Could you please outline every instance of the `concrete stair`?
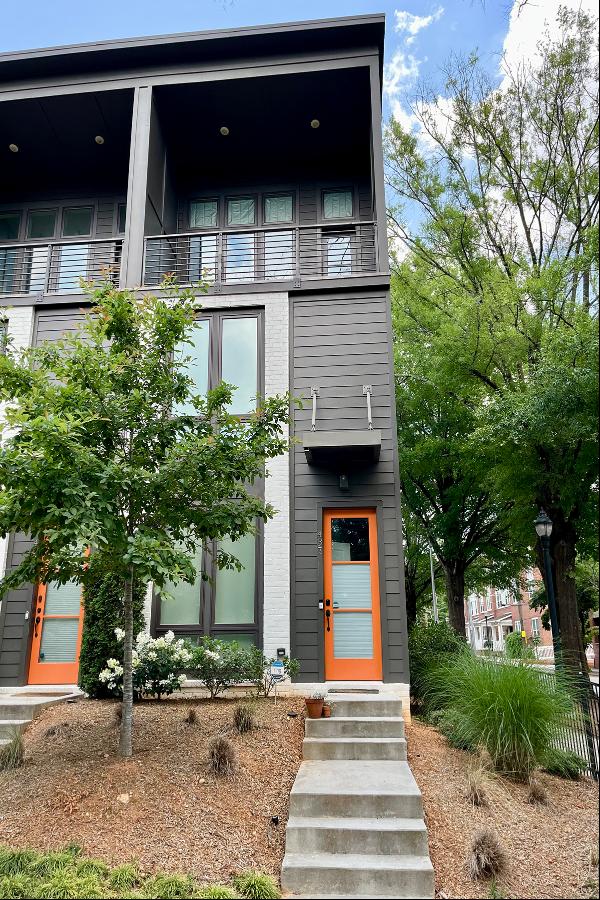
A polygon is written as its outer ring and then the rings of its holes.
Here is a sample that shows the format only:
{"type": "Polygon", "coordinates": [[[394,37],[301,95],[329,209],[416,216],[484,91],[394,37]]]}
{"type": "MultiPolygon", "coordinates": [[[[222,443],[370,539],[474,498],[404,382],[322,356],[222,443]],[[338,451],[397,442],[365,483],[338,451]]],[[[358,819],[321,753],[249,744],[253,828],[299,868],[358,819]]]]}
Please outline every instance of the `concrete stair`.
{"type": "Polygon", "coordinates": [[[286,850],[282,868],[282,887],[288,896],[334,899],[369,897],[434,898],[433,870],[428,853],[427,833],[423,817],[421,795],[407,762],[401,701],[386,696],[353,694],[328,696],[334,705],[331,719],[306,720],[306,735],[303,745],[304,758],[290,796],[290,812],[286,833],[286,850]]]}
{"type": "Polygon", "coordinates": [[[11,694],[4,692],[0,694],[0,747],[10,743],[15,735],[24,731],[27,726],[41,711],[45,706],[80,696],[81,692],[76,694],[72,692],[53,694],[47,691],[35,692],[19,691],[15,689],[15,693],[11,694]]]}

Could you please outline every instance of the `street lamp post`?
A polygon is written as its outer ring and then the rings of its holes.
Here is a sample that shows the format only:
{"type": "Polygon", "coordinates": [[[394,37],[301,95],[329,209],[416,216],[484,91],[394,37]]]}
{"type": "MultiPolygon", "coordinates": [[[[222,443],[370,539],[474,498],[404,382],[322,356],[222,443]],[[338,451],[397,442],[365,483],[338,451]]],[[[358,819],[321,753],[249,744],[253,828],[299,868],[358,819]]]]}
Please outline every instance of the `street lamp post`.
{"type": "Polygon", "coordinates": [[[535,530],[540,539],[543,551],[546,587],[554,651],[555,665],[559,665],[560,643],[560,637],[555,596],[554,589],[550,553],[550,538],[552,531],[553,525],[552,521],[543,509],[540,509],[537,517],[534,521],[535,530]]]}

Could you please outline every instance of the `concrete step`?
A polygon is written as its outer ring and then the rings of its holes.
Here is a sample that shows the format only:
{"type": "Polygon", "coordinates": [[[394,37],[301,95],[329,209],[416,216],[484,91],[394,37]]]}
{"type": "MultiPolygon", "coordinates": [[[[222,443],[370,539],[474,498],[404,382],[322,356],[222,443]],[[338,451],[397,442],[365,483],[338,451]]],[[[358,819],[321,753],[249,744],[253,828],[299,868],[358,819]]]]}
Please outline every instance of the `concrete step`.
{"type": "Polygon", "coordinates": [[[25,719],[21,720],[17,719],[0,719],[0,738],[4,738],[10,740],[16,732],[22,732],[30,723],[31,719],[25,719]]]}
{"type": "Polygon", "coordinates": [[[305,719],[306,737],[370,737],[374,738],[383,737],[389,738],[393,737],[400,738],[404,737],[404,721],[401,716],[381,718],[372,716],[352,717],[335,717],[330,718],[312,719],[305,719]]]}
{"type": "Polygon", "coordinates": [[[318,852],[329,853],[355,853],[426,856],[428,852],[427,831],[423,820],[416,818],[364,818],[324,816],[319,818],[295,816],[288,819],[286,834],[286,853],[318,852]]]}
{"type": "Polygon", "coordinates": [[[3,700],[0,704],[0,718],[2,721],[31,720],[39,713],[45,704],[43,702],[37,703],[18,701],[9,701],[3,700]]]}
{"type": "Polygon", "coordinates": [[[303,742],[303,759],[311,760],[406,760],[406,742],[404,738],[326,737],[306,737],[303,742]]]}
{"type": "Polygon", "coordinates": [[[302,762],[290,795],[290,816],[383,817],[422,818],[422,804],[421,795],[407,762],[373,761],[369,760],[355,761],[338,760],[334,765],[327,761],[308,761],[302,762]]]}
{"type": "Polygon", "coordinates": [[[433,868],[428,856],[390,856],[367,854],[305,853],[286,853],[283,862],[281,877],[282,888],[316,897],[318,892],[329,893],[336,892],[344,896],[363,894],[401,898],[429,897],[434,898],[434,881],[433,868]]]}
{"type": "Polygon", "coordinates": [[[402,717],[402,701],[386,695],[366,694],[334,694],[327,694],[327,699],[333,703],[332,718],[345,717],[402,717]]]}

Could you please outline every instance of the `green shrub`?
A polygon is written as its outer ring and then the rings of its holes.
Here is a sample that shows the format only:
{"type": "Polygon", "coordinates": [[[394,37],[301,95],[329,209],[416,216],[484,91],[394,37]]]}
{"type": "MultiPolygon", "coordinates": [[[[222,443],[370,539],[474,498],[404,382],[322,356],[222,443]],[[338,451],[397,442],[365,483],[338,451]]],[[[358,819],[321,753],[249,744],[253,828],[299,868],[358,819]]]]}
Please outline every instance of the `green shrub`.
{"type": "MultiPolygon", "coordinates": [[[[94,698],[108,697],[112,695],[107,685],[99,680],[99,672],[105,668],[107,659],[112,658],[121,658],[122,647],[115,634],[115,629],[123,626],[122,613],[122,584],[118,578],[107,572],[106,563],[100,553],[93,553],[90,558],[90,563],[84,578],[83,596],[84,616],[78,683],[82,690],[94,698]]],[[[139,580],[135,585],[133,595],[134,617],[134,635],[144,628],[143,610],[145,587],[139,580]]]]}
{"type": "Polygon", "coordinates": [[[137,867],[132,864],[124,864],[111,870],[108,877],[108,881],[111,887],[120,892],[132,890],[140,881],[140,876],[137,867]]]}
{"type": "Polygon", "coordinates": [[[25,752],[23,737],[20,731],[15,730],[8,743],[0,747],[0,771],[6,771],[18,768],[24,764],[25,752]]]}
{"type": "Polygon", "coordinates": [[[235,641],[225,641],[205,636],[197,647],[192,649],[192,658],[189,664],[188,669],[191,675],[201,681],[209,691],[212,700],[232,686],[248,680],[249,664],[249,650],[235,641]]]}
{"type": "Polygon", "coordinates": [[[555,747],[549,747],[544,755],[542,766],[544,770],[550,774],[571,780],[578,780],[588,767],[587,761],[576,753],[572,751],[563,750],[555,747]]]}
{"type": "Polygon", "coordinates": [[[250,870],[235,877],[233,881],[236,889],[242,896],[251,900],[277,900],[281,895],[275,880],[271,876],[250,870]]]}
{"type": "Polygon", "coordinates": [[[410,674],[411,696],[415,704],[423,705],[426,710],[430,698],[425,698],[425,685],[428,673],[434,665],[438,664],[446,657],[453,657],[465,651],[466,643],[446,622],[430,622],[424,625],[416,624],[411,628],[408,639],[410,674]]]}
{"type": "Polygon", "coordinates": [[[437,725],[438,729],[446,738],[449,744],[456,749],[473,752],[477,749],[468,736],[468,729],[466,729],[463,715],[456,709],[450,708],[443,710],[438,710],[439,716],[437,725]]]}
{"type": "Polygon", "coordinates": [[[34,893],[35,885],[32,879],[28,876],[22,873],[18,873],[11,875],[4,875],[0,876],[0,900],[19,900],[33,897],[34,893]]]}
{"type": "Polygon", "coordinates": [[[451,656],[429,671],[425,680],[425,696],[434,706],[454,713],[453,728],[455,739],[473,747],[483,746],[488,752],[494,766],[500,772],[524,779],[541,763],[553,743],[557,731],[572,708],[572,700],[558,679],[552,680],[540,678],[537,670],[528,665],[516,663],[499,663],[478,658],[467,651],[455,656],[451,656]]]}
{"type": "Polygon", "coordinates": [[[28,849],[12,849],[5,846],[0,846],[0,876],[11,876],[17,874],[27,873],[31,864],[38,859],[38,852],[28,849]]]}
{"type": "Polygon", "coordinates": [[[79,877],[73,869],[63,868],[54,872],[49,878],[38,885],[32,897],[37,898],[44,898],[44,900],[78,900],[83,897],[87,900],[105,897],[105,893],[99,880],[91,876],[79,877]]]}
{"type": "Polygon", "coordinates": [[[205,900],[236,900],[238,894],[228,886],[219,884],[205,886],[198,891],[195,896],[199,898],[205,898],[205,900]]]}
{"type": "Polygon", "coordinates": [[[37,854],[36,859],[32,860],[28,867],[28,873],[37,877],[46,877],[66,868],[71,868],[73,865],[73,857],[71,853],[65,852],[50,852],[52,853],[37,854]]]}
{"type": "MultiPolygon", "coordinates": [[[[248,652],[246,680],[250,681],[254,686],[257,696],[267,697],[271,695],[277,682],[271,673],[271,665],[277,660],[273,658],[267,658],[260,648],[252,646],[248,652]]],[[[296,676],[300,670],[300,664],[298,660],[282,657],[283,673],[288,679],[296,676]]]]}
{"type": "Polygon", "coordinates": [[[174,875],[158,875],[146,881],[143,891],[144,895],[150,898],[164,898],[164,900],[177,900],[177,898],[188,898],[192,896],[194,889],[194,885],[190,878],[186,876],[174,875]]]}
{"type": "Polygon", "coordinates": [[[81,877],[91,876],[104,877],[110,872],[109,867],[102,861],[94,859],[85,859],[80,862],[76,863],[76,871],[78,876],[81,877]]]}
{"type": "Polygon", "coordinates": [[[535,660],[535,655],[534,648],[527,643],[526,639],[523,638],[520,632],[512,632],[505,638],[505,654],[507,659],[512,660],[535,660]]]}

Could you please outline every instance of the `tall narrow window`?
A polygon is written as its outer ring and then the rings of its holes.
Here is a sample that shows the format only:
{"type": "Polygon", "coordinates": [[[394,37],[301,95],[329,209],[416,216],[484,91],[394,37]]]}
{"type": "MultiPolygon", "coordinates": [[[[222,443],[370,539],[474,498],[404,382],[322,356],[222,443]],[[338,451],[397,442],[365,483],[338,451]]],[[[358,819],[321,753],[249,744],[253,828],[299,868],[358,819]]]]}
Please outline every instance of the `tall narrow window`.
{"type": "Polygon", "coordinates": [[[160,598],[160,624],[169,626],[174,625],[186,625],[191,626],[200,624],[201,599],[202,547],[197,547],[194,560],[196,571],[196,578],[193,584],[182,581],[175,583],[167,583],[165,593],[171,595],[167,597],[163,594],[160,598]]]}
{"type": "MultiPolygon", "coordinates": [[[[176,351],[179,358],[188,357],[186,374],[194,381],[194,393],[205,395],[208,389],[209,381],[210,324],[208,320],[197,320],[194,324],[191,337],[192,343],[181,343],[176,351]]],[[[189,401],[176,406],[175,412],[180,415],[196,415],[196,410],[189,401]]]]}
{"type": "Polygon", "coordinates": [[[258,390],[258,334],[258,318],[246,316],[237,318],[224,318],[222,324],[222,346],[221,351],[222,369],[221,374],[222,380],[236,386],[229,407],[229,413],[240,414],[248,413],[255,409],[258,390]]]}
{"type": "Polygon", "coordinates": [[[220,542],[221,549],[234,555],[243,567],[241,571],[233,569],[221,569],[217,571],[216,577],[214,625],[230,625],[253,624],[255,620],[255,578],[256,556],[256,537],[252,534],[248,534],[234,542],[227,538],[220,542]]]}

